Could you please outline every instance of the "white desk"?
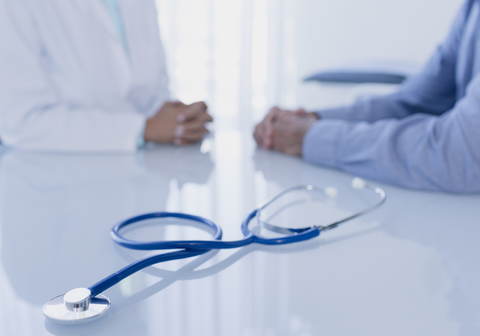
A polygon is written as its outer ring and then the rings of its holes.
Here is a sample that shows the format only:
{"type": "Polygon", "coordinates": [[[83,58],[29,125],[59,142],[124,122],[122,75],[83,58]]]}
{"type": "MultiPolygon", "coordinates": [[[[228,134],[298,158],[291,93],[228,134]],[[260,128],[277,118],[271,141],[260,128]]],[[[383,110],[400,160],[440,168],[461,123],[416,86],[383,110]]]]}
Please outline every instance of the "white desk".
{"type": "MultiPolygon", "coordinates": [[[[299,159],[256,150],[250,135],[232,131],[218,133],[200,145],[182,149],[166,146],[133,155],[90,156],[42,155],[7,152],[2,155],[0,167],[0,335],[169,335],[261,336],[266,335],[400,335],[480,335],[480,273],[478,265],[480,230],[480,195],[460,196],[410,191],[383,185],[390,198],[381,209],[312,241],[295,246],[270,248],[254,246],[169,264],[138,273],[104,293],[113,301],[110,314],[95,323],[73,327],[61,327],[45,321],[41,308],[48,299],[77,287],[87,287],[137,258],[139,254],[116,247],[110,239],[109,231],[116,222],[139,213],[164,210],[188,212],[210,218],[223,227],[225,240],[240,238],[240,221],[260,202],[288,186],[303,183],[338,186],[343,195],[352,195],[348,186],[352,176],[306,164],[299,159]],[[200,272],[192,273],[191,269],[197,266],[200,272]]],[[[161,228],[153,227],[141,232],[145,237],[162,236],[161,228]]],[[[359,205],[370,200],[350,198],[359,205]]],[[[188,231],[178,233],[185,238],[192,238],[188,231]]]]}

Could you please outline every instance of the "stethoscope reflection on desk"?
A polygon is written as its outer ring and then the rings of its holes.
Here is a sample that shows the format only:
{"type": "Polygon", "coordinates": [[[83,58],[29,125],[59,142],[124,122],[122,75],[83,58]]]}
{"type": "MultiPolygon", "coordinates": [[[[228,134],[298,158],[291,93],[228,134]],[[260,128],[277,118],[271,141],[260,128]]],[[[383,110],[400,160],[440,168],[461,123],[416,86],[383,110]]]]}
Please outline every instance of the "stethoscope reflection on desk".
{"type": "Polygon", "coordinates": [[[341,224],[365,214],[377,208],[385,202],[386,195],[383,189],[371,185],[359,178],[355,178],[352,183],[352,187],[356,189],[369,189],[375,192],[381,198],[378,202],[363,210],[327,225],[319,225],[302,228],[286,228],[277,226],[262,220],[261,213],[273,203],[286,195],[295,191],[321,191],[327,196],[333,198],[337,197],[338,189],[332,187],[320,188],[312,186],[296,186],[283,191],[249,214],[243,222],[240,228],[245,238],[237,241],[222,241],[222,231],[220,227],[211,221],[202,217],[179,213],[162,212],[143,215],[128,219],[114,226],[111,231],[111,237],[118,244],[126,248],[138,250],[180,250],[146,257],[131,264],[88,288],[80,288],[74,289],[63,295],[57,296],[45,304],[43,310],[46,317],[54,322],[66,324],[75,324],[93,321],[106,313],[110,306],[110,301],[101,293],[127,277],[149,266],[168,261],[189,258],[201,255],[213,250],[238,248],[255,243],[265,245],[284,245],[309,240],[318,236],[324,231],[333,229],[341,224]],[[212,230],[213,240],[205,241],[156,241],[144,242],[129,240],[123,237],[119,232],[124,228],[133,224],[153,219],[166,219],[169,218],[183,219],[195,222],[212,230]],[[255,217],[261,227],[285,236],[271,238],[264,238],[250,230],[249,225],[255,217]]]}

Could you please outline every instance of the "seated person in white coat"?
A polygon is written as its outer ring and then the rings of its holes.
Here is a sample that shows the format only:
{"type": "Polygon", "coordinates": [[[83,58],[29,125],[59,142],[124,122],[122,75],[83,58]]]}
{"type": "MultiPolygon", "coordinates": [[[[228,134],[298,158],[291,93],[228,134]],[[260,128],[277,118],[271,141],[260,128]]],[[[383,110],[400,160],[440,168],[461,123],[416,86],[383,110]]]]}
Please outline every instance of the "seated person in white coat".
{"type": "Polygon", "coordinates": [[[19,149],[45,151],[94,152],[118,152],[135,151],[146,142],[188,144],[200,140],[207,131],[204,124],[212,120],[204,103],[185,104],[172,101],[169,92],[164,53],[160,39],[155,2],[151,0],[0,0],[0,139],[3,145],[19,149]]]}

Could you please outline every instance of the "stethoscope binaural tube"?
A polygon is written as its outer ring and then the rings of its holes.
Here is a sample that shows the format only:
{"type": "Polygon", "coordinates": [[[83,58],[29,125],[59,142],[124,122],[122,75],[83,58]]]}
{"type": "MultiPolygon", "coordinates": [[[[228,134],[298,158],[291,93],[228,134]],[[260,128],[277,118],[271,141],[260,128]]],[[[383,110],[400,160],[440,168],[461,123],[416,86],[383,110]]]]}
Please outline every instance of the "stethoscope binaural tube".
{"type": "MultiPolygon", "coordinates": [[[[131,218],[117,224],[111,229],[111,237],[118,244],[126,248],[140,250],[179,250],[177,251],[146,257],[131,264],[87,288],[78,288],[57,297],[46,303],[43,310],[46,317],[58,323],[73,324],[88,322],[98,318],[105,314],[110,306],[110,301],[100,294],[127,277],[147,267],[163,262],[194,257],[204,254],[214,249],[230,249],[242,247],[254,243],[266,245],[284,245],[309,240],[318,236],[321,231],[335,227],[342,223],[357,217],[378,207],[386,200],[385,192],[377,187],[375,191],[381,195],[381,201],[373,206],[354,215],[326,226],[316,226],[299,229],[286,229],[262,222],[263,226],[274,232],[286,234],[285,236],[274,238],[264,238],[254,234],[249,228],[249,224],[254,218],[258,218],[261,211],[278,199],[289,192],[302,189],[323,191],[327,196],[336,197],[337,192],[335,188],[316,188],[312,186],[296,186],[288,189],[273,198],[262,206],[250,213],[240,227],[245,238],[237,241],[222,241],[222,231],[220,227],[211,221],[202,217],[179,213],[173,213],[163,212],[147,214],[131,218]],[[159,241],[142,242],[125,239],[121,234],[121,230],[131,225],[148,220],[162,218],[173,218],[189,220],[213,230],[212,240],[178,241],[159,241]]],[[[354,180],[354,187],[358,189],[366,187],[366,183],[362,180],[354,180]]]]}
{"type": "Polygon", "coordinates": [[[266,202],[257,209],[258,222],[259,222],[261,226],[273,232],[286,235],[298,234],[314,228],[316,228],[321,232],[333,229],[337,227],[341,224],[345,223],[368,213],[376,209],[385,203],[387,197],[385,191],[381,188],[372,185],[360,178],[357,177],[352,180],[352,188],[357,189],[369,189],[376,193],[379,197],[379,201],[371,206],[363,210],[335,222],[325,225],[315,225],[303,228],[290,228],[280,227],[261,220],[260,217],[261,212],[267,207],[288,193],[293,191],[300,190],[315,191],[315,190],[324,192],[328,196],[332,198],[336,198],[338,194],[338,190],[334,187],[320,188],[310,185],[298,186],[292,187],[283,191],[266,202]]]}

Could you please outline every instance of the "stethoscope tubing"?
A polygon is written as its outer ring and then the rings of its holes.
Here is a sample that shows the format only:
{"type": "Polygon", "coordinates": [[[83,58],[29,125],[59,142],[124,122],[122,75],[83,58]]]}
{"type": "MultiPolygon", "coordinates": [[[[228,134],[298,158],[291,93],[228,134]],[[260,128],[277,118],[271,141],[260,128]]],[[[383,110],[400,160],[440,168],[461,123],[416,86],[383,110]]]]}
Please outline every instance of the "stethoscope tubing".
{"type": "Polygon", "coordinates": [[[380,196],[380,201],[371,207],[326,226],[314,226],[305,228],[293,229],[281,228],[262,221],[263,226],[271,231],[287,235],[282,237],[270,238],[259,237],[250,231],[249,224],[255,217],[259,216],[261,211],[284,195],[292,191],[305,189],[310,191],[317,190],[327,192],[327,188],[322,189],[310,185],[293,187],[285,190],[250,213],[242,223],[241,228],[244,238],[236,241],[222,241],[223,230],[215,223],[205,218],[182,213],[158,212],[137,216],[118,223],[111,229],[111,238],[118,244],[126,248],[138,250],[179,250],[171,252],[146,257],[131,264],[89,287],[94,297],[129,276],[147,267],[160,263],[174,260],[190,258],[204,254],[212,250],[231,249],[243,247],[250,244],[275,245],[284,245],[309,240],[318,236],[322,231],[332,229],[343,223],[358,217],[375,209],[384,203],[386,199],[386,195],[383,189],[372,186],[361,180],[360,188],[368,187],[380,196]],[[171,218],[189,220],[208,227],[213,231],[212,240],[170,241],[151,241],[147,242],[130,240],[123,237],[120,231],[126,227],[146,220],[162,218],[171,218]]]}
{"type": "Polygon", "coordinates": [[[211,250],[197,250],[193,251],[189,250],[183,250],[179,251],[155,255],[141,259],[135,262],[112,274],[88,288],[91,292],[92,297],[94,297],[117,284],[124,279],[137,272],[143,269],[156,264],[174,260],[184,259],[202,255],[210,251],[211,250]]]}
{"type": "Polygon", "coordinates": [[[147,267],[160,263],[174,260],[190,258],[201,255],[215,249],[232,249],[241,247],[255,243],[265,245],[283,245],[308,240],[317,237],[320,233],[317,227],[305,230],[299,234],[296,233],[290,236],[274,238],[263,238],[256,235],[251,232],[248,227],[250,222],[257,216],[258,208],[249,214],[242,223],[241,230],[245,238],[237,241],[221,241],[222,235],[222,231],[220,227],[211,221],[202,217],[180,213],[159,212],[138,216],[119,223],[114,226],[111,231],[111,236],[114,241],[121,246],[131,249],[140,250],[164,250],[181,249],[178,251],[150,256],[139,260],[131,264],[89,287],[93,297],[99,294],[118,283],[127,277],[147,267]],[[142,242],[130,240],[123,237],[120,233],[121,229],[148,219],[173,218],[190,220],[206,226],[210,228],[214,231],[212,240],[179,241],[160,241],[142,242]]]}
{"type": "Polygon", "coordinates": [[[221,241],[222,235],[222,231],[220,227],[211,221],[201,217],[179,213],[162,212],[143,215],[129,219],[114,226],[111,232],[112,239],[121,246],[131,249],[142,250],[159,250],[182,249],[194,250],[229,249],[242,247],[253,243],[257,243],[267,245],[278,245],[287,244],[313,238],[319,234],[317,227],[302,231],[302,235],[296,234],[291,236],[275,238],[264,238],[254,235],[248,228],[250,222],[256,217],[258,210],[253,210],[242,223],[241,230],[245,238],[237,241],[221,241]],[[212,228],[215,232],[212,240],[171,241],[162,241],[142,242],[125,239],[120,233],[120,230],[125,227],[145,220],[159,218],[174,218],[191,220],[212,228]]]}

